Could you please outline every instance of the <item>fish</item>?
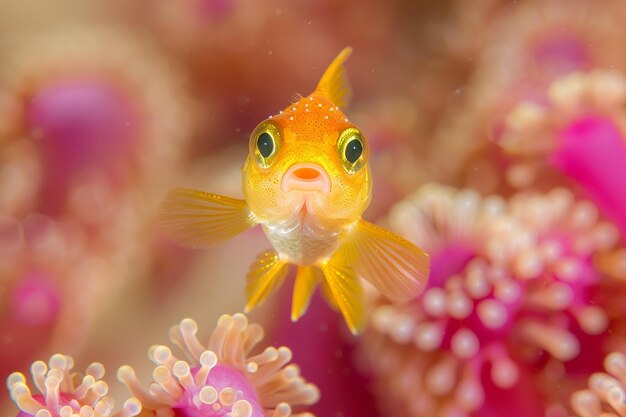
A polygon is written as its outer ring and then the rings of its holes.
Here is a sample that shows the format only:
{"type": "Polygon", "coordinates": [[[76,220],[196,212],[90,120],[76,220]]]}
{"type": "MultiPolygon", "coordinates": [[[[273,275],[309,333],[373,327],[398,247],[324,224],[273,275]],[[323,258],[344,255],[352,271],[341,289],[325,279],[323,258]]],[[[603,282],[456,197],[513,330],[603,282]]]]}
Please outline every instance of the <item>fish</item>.
{"type": "Polygon", "coordinates": [[[356,335],[362,332],[367,322],[364,287],[361,280],[365,280],[393,302],[406,302],[417,297],[426,285],[430,266],[428,254],[404,238],[363,219],[362,215],[372,199],[372,178],[369,164],[370,150],[366,137],[360,129],[349,121],[341,109],[347,105],[352,93],[344,64],[353,49],[347,47],[341,51],[326,69],[314,91],[308,96],[297,96],[289,106],[259,123],[250,135],[248,155],[242,168],[243,200],[192,189],[178,188],[171,190],[164,199],[158,215],[158,221],[166,235],[179,244],[199,248],[212,247],[260,224],[272,247],[260,254],[252,264],[246,277],[246,313],[261,304],[282,285],[288,274],[289,264],[297,266],[291,306],[291,320],[295,322],[305,313],[317,288],[333,308],[340,311],[350,331],[356,335]]]}

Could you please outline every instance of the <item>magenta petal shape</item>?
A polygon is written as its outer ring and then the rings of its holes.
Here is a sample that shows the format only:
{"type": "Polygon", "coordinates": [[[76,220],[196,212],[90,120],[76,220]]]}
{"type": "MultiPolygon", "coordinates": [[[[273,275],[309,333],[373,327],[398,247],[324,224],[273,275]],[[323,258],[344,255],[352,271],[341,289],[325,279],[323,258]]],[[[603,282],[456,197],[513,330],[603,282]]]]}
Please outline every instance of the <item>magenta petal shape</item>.
{"type": "MultiPolygon", "coordinates": [[[[264,413],[257,394],[255,390],[245,376],[232,367],[218,364],[212,368],[206,379],[206,383],[214,388],[219,392],[225,389],[233,389],[249,402],[251,409],[251,417],[263,417],[264,413]]],[[[174,413],[176,417],[219,417],[224,416],[227,412],[226,408],[215,410],[211,405],[204,405],[197,407],[193,402],[193,397],[197,396],[197,392],[185,394],[178,406],[173,407],[174,413]]],[[[193,372],[194,376],[201,367],[194,367],[193,372]]]]}
{"type": "Polygon", "coordinates": [[[85,166],[103,159],[126,153],[132,145],[133,137],[137,127],[136,115],[126,97],[105,82],[93,80],[68,80],[55,83],[44,88],[32,99],[28,115],[31,128],[39,131],[44,146],[58,156],[63,158],[63,162],[81,166],[85,166]]]}
{"type": "Polygon", "coordinates": [[[603,211],[604,215],[613,221],[621,231],[622,236],[626,236],[626,139],[615,124],[607,118],[589,116],[574,121],[559,133],[561,147],[552,155],[551,162],[559,169],[581,185],[587,194],[599,207],[603,211]]]}
{"type": "Polygon", "coordinates": [[[45,187],[48,198],[44,200],[44,205],[53,205],[47,211],[54,211],[64,191],[75,176],[87,169],[105,169],[109,171],[115,171],[118,165],[127,161],[137,144],[138,119],[137,113],[127,98],[114,87],[101,80],[83,79],[73,79],[54,82],[39,90],[32,100],[28,109],[27,120],[31,134],[40,144],[47,173],[45,187]]]}
{"type": "Polygon", "coordinates": [[[537,66],[551,70],[554,74],[565,74],[572,71],[587,69],[592,61],[588,50],[583,40],[573,34],[562,33],[556,34],[552,33],[540,42],[536,43],[533,53],[537,66]]]}
{"type": "Polygon", "coordinates": [[[61,302],[58,290],[54,285],[52,280],[44,273],[32,272],[25,275],[11,294],[11,306],[12,314],[15,320],[24,325],[31,326],[35,326],[53,323],[58,315],[61,302]]]}
{"type": "Polygon", "coordinates": [[[464,269],[469,261],[475,256],[475,250],[468,245],[458,244],[450,244],[439,251],[435,253],[431,253],[431,269],[428,283],[426,288],[443,287],[448,277],[455,274],[461,273],[464,269]]]}

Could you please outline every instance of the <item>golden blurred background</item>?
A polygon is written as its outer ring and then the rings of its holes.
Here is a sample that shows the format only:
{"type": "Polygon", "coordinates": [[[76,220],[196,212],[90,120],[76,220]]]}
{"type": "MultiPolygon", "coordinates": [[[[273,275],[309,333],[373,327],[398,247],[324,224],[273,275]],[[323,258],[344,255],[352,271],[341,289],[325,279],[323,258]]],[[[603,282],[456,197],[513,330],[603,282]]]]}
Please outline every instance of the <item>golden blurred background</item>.
{"type": "MultiPolygon", "coordinates": [[[[248,316],[266,328],[265,345],[290,344],[303,375],[321,387],[322,399],[312,410],[320,417],[383,416],[456,416],[543,415],[553,417],[572,415],[569,397],[594,372],[601,372],[603,357],[624,347],[622,336],[599,340],[600,335],[621,335],[621,299],[592,298],[603,291],[622,296],[626,274],[623,245],[625,231],[623,166],[609,158],[602,173],[557,163],[556,148],[570,120],[611,120],[618,133],[593,125],[594,135],[624,138],[626,4],[620,1],[396,0],[392,1],[272,0],[110,0],[25,0],[0,4],[0,380],[17,370],[26,374],[30,363],[58,352],[74,356],[78,370],[95,360],[105,365],[110,394],[120,405],[128,395],[114,375],[119,366],[132,363],[142,381],[149,380],[153,368],[145,355],[150,345],[166,342],[168,328],[186,317],[194,318],[207,335],[220,315],[243,311],[245,278],[250,262],[270,244],[258,227],[212,249],[194,251],[171,244],[155,226],[155,213],[166,191],[177,185],[235,197],[242,196],[240,169],[247,155],[249,134],[260,121],[286,107],[295,94],[309,95],[329,62],[347,45],[355,51],[346,65],[354,96],[345,114],[369,137],[375,194],[364,219],[389,225],[432,252],[440,274],[451,283],[460,276],[467,259],[444,252],[445,242],[472,247],[469,258],[485,258],[500,274],[510,274],[532,301],[516,301],[506,306],[513,322],[542,322],[502,333],[473,331],[483,344],[504,349],[532,338],[532,347],[510,355],[520,380],[515,391],[503,381],[496,389],[484,381],[488,362],[495,368],[496,348],[485,348],[485,361],[460,356],[449,385],[472,380],[484,389],[463,391],[471,400],[420,380],[421,369],[436,361],[398,335],[419,330],[424,316],[397,306],[392,320],[385,301],[370,295],[372,324],[361,339],[350,337],[338,316],[316,298],[311,313],[295,326],[288,323],[291,283],[248,316]],[[600,276],[577,275],[547,292],[522,276],[540,263],[526,251],[518,258],[495,255],[496,248],[517,253],[522,234],[536,246],[554,236],[567,241],[571,232],[588,246],[566,252],[600,276]],[[519,220],[529,213],[549,218],[539,202],[504,205],[520,191],[547,192],[560,187],[545,203],[570,207],[550,222],[519,220]],[[552,344],[567,328],[581,347],[590,333],[598,347],[573,374],[568,373],[575,356],[552,344]],[[451,203],[432,202],[448,191],[427,187],[418,198],[412,195],[427,182],[469,190],[451,203]],[[499,390],[533,406],[509,415],[497,400],[499,390]],[[413,374],[380,370],[375,356],[385,363],[418,363],[413,374]],[[561,222],[583,197],[599,208],[580,207],[579,221],[561,222]],[[518,223],[493,231],[490,226],[507,209],[518,223]],[[320,357],[300,346],[310,338],[319,346],[320,357]],[[557,393],[550,387],[556,375],[566,376],[557,393]],[[554,328],[564,331],[555,336],[540,336],[554,328]],[[399,343],[398,350],[384,350],[385,343],[399,343]],[[560,305],[564,290],[574,301],[560,305]],[[307,370],[320,366],[319,375],[307,376],[307,370]],[[476,203],[491,194],[497,202],[476,203]],[[577,321],[574,331],[563,320],[577,321]]],[[[0,415],[17,414],[6,390],[0,392],[0,415]]],[[[620,156],[620,141],[598,151],[620,156]]],[[[450,313],[457,326],[475,326],[450,313]]],[[[561,275],[550,270],[541,283],[561,275]]]]}

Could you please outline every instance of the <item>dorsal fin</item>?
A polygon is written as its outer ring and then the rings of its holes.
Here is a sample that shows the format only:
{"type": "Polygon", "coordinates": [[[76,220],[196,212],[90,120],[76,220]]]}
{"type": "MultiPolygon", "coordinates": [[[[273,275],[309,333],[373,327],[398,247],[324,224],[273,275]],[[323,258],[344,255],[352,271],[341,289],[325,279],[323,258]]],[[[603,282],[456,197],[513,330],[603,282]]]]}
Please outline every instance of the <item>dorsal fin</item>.
{"type": "Polygon", "coordinates": [[[328,67],[324,73],[316,89],[316,92],[320,92],[327,96],[335,105],[342,108],[347,105],[351,97],[352,93],[347,77],[344,65],[343,65],[352,52],[352,47],[346,47],[341,51],[328,67]]]}

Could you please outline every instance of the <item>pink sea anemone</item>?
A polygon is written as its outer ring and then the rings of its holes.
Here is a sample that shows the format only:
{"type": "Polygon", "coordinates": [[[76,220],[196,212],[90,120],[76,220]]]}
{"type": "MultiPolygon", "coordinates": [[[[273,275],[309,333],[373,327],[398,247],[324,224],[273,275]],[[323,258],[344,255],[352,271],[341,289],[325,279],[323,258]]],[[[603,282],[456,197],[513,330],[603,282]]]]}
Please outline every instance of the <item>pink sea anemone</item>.
{"type": "MultiPolygon", "coordinates": [[[[508,3],[493,14],[494,23],[478,30],[485,42],[477,61],[477,68],[464,91],[462,106],[452,106],[447,117],[443,119],[436,135],[438,144],[433,155],[433,172],[440,173],[439,179],[474,188],[486,193],[510,193],[510,186],[503,180],[508,161],[502,150],[489,141],[489,137],[498,137],[503,129],[503,121],[512,108],[524,101],[543,107],[548,101],[548,88],[554,80],[574,71],[590,71],[597,68],[626,71],[626,61],[622,57],[616,58],[613,52],[626,38],[626,31],[621,23],[624,7],[620,1],[603,1],[600,8],[596,2],[584,0],[567,1],[558,0],[549,2],[535,1],[508,3]]],[[[549,176],[546,180],[552,187],[562,183],[549,176]]]]}
{"type": "Polygon", "coordinates": [[[376,390],[385,406],[412,415],[498,415],[498,402],[485,400],[504,395],[514,387],[523,387],[528,400],[515,406],[516,415],[530,415],[552,406],[554,386],[559,378],[578,378],[591,372],[596,353],[609,349],[616,335],[605,332],[613,325],[609,306],[615,301],[599,295],[600,289],[610,278],[593,267],[594,259],[617,248],[619,237],[614,226],[599,219],[597,211],[591,202],[575,200],[570,192],[560,188],[547,194],[520,194],[508,201],[495,197],[482,198],[475,191],[461,191],[430,185],[397,205],[389,215],[391,227],[430,252],[432,259],[432,271],[428,287],[418,299],[406,305],[395,305],[373,292],[371,297],[372,321],[361,346],[363,361],[374,375],[376,390]],[[537,374],[551,383],[543,385],[533,382],[537,374]]]}
{"type": "Polygon", "coordinates": [[[501,389],[508,389],[519,381],[519,366],[512,360],[502,336],[509,332],[520,304],[522,288],[505,268],[519,248],[528,244],[528,236],[505,215],[505,201],[497,197],[482,200],[477,192],[466,190],[459,193],[450,188],[429,185],[395,207],[389,217],[390,226],[426,249],[431,255],[431,273],[428,286],[416,302],[405,305],[395,305],[377,296],[372,297],[372,321],[362,343],[363,361],[371,366],[383,404],[382,409],[413,415],[468,415],[484,406],[486,393],[481,382],[483,369],[491,369],[490,381],[501,389]],[[507,233],[498,233],[498,229],[519,231],[521,239],[506,245],[507,233]]]}
{"type": "Polygon", "coordinates": [[[544,181],[545,175],[554,176],[551,172],[558,172],[572,187],[579,188],[598,205],[604,215],[614,222],[626,237],[626,194],[622,191],[626,186],[626,114],[623,107],[626,102],[626,78],[621,72],[596,70],[589,73],[573,73],[558,79],[552,83],[548,91],[549,102],[545,104],[522,102],[508,114],[503,131],[497,138],[497,142],[507,154],[513,158],[514,163],[507,171],[507,179],[513,186],[522,187],[544,181]]]}
{"type": "Polygon", "coordinates": [[[231,316],[225,315],[221,317],[206,346],[196,338],[197,326],[193,320],[187,318],[170,330],[170,340],[184,352],[187,360],[178,359],[167,346],[153,346],[149,353],[150,359],[157,365],[153,373],[154,381],[147,390],[142,387],[132,368],[125,366],[118,371],[118,377],[141,402],[144,408],[155,411],[157,417],[183,416],[188,417],[213,417],[222,416],[245,417],[307,417],[309,413],[292,413],[292,407],[313,404],[319,399],[318,388],[301,378],[298,366],[289,363],[292,351],[285,347],[265,349],[262,353],[251,356],[251,352],[263,338],[263,329],[258,325],[249,323],[243,314],[231,316]]]}
{"type": "MultiPolygon", "coordinates": [[[[139,277],[151,262],[152,215],[166,185],[162,183],[164,177],[174,173],[183,156],[193,128],[194,108],[185,91],[184,78],[171,62],[146,41],[131,32],[93,27],[50,30],[40,35],[14,35],[12,51],[5,54],[0,76],[0,106],[7,111],[0,114],[0,217],[10,218],[18,232],[0,243],[0,249],[14,247],[15,256],[4,258],[0,282],[3,288],[0,297],[12,300],[0,313],[0,325],[12,329],[6,333],[14,334],[14,319],[30,326],[48,324],[46,336],[55,347],[73,353],[79,349],[88,328],[108,299],[132,277],[139,277]],[[39,218],[40,236],[27,236],[26,225],[39,218]]],[[[14,354],[19,356],[25,339],[30,350],[45,347],[41,337],[29,344],[27,338],[44,332],[20,332],[24,336],[15,339],[15,346],[3,346],[4,353],[14,348],[14,354]]],[[[17,356],[9,355],[0,368],[17,356]]]]}
{"type": "Polygon", "coordinates": [[[60,318],[70,315],[71,307],[64,302],[69,293],[68,281],[64,279],[67,272],[67,260],[71,251],[66,230],[53,222],[49,217],[39,214],[32,214],[22,221],[6,216],[0,220],[0,256],[3,260],[0,270],[0,303],[3,307],[0,317],[0,330],[11,343],[5,343],[0,346],[0,355],[3,359],[0,363],[0,377],[5,377],[13,366],[26,365],[31,359],[33,354],[37,354],[55,335],[59,328],[60,318]]]}
{"type": "Polygon", "coordinates": [[[34,362],[31,367],[33,382],[39,393],[32,396],[24,375],[18,372],[11,374],[6,382],[12,399],[20,410],[17,417],[130,417],[137,416],[141,410],[141,404],[135,399],[130,399],[126,401],[121,411],[112,415],[114,404],[113,398],[106,396],[109,387],[102,379],[105,372],[104,366],[99,363],[93,363],[87,367],[84,375],[71,372],[74,365],[73,359],[68,356],[58,354],[51,356],[48,367],[43,361],[34,362]]]}
{"type": "Polygon", "coordinates": [[[626,417],[626,358],[622,353],[614,352],[607,356],[604,362],[606,373],[598,372],[593,374],[589,379],[589,388],[575,392],[572,396],[571,400],[571,404],[577,416],[584,417],[626,417]]]}
{"type": "Polygon", "coordinates": [[[42,176],[38,210],[55,216],[67,208],[65,202],[81,180],[93,177],[93,171],[105,172],[114,189],[152,184],[154,180],[152,173],[156,167],[160,170],[171,168],[178,162],[192,128],[193,107],[185,94],[182,77],[169,62],[148,44],[129,33],[107,29],[83,29],[75,28],[32,37],[16,37],[17,47],[8,55],[0,77],[0,85],[12,111],[0,116],[2,126],[0,144],[27,139],[38,148],[38,161],[47,175],[42,176]]]}

